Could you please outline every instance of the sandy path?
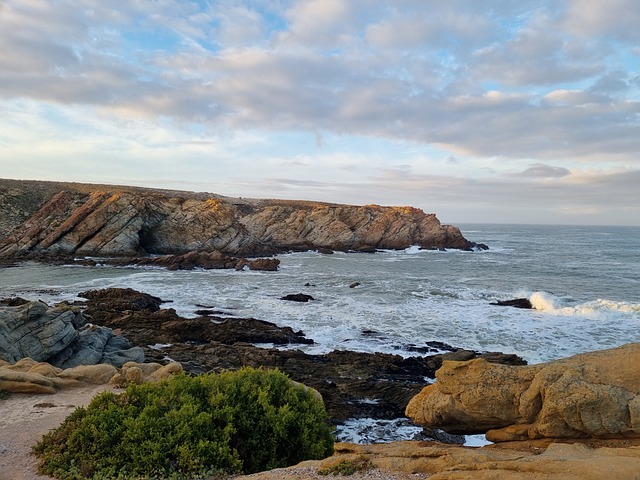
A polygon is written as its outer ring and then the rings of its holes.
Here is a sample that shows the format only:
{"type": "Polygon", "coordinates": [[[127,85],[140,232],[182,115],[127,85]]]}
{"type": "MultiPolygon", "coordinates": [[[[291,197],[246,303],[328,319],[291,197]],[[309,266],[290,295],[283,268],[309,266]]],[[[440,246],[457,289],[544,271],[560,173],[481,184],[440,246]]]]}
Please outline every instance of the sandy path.
{"type": "Polygon", "coordinates": [[[111,387],[101,385],[64,390],[52,395],[11,394],[7,399],[0,400],[0,480],[49,480],[50,477],[38,475],[36,469],[36,458],[30,455],[31,448],[44,434],[61,424],[64,419],[77,407],[87,405],[93,396],[99,392],[111,387]]]}

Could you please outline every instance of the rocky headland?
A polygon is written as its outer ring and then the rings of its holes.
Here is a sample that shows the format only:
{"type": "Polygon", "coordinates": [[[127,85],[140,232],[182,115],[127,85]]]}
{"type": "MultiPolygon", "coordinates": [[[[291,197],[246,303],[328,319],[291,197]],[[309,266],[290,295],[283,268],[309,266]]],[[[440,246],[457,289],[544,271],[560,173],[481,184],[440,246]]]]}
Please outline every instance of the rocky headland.
{"type": "Polygon", "coordinates": [[[356,206],[304,201],[264,200],[225,197],[213,194],[149,189],[103,185],[7,180],[0,180],[0,256],[5,262],[15,259],[57,260],[90,257],[130,259],[135,264],[153,261],[155,265],[172,265],[175,269],[190,265],[201,266],[198,261],[208,268],[242,268],[242,258],[267,256],[290,251],[317,250],[329,252],[334,250],[371,252],[377,249],[403,249],[413,245],[428,249],[472,249],[477,245],[464,238],[458,228],[440,223],[436,216],[411,207],[356,206]],[[183,257],[194,252],[204,252],[201,256],[183,257]],[[166,256],[162,259],[144,260],[150,256],[166,256]]]}

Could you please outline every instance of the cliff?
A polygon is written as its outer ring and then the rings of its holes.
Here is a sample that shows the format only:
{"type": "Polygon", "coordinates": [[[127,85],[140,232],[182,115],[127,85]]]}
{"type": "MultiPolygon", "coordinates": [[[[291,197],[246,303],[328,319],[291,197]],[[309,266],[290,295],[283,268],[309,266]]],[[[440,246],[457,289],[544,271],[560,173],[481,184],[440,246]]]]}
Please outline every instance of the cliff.
{"type": "Polygon", "coordinates": [[[414,207],[384,207],[376,205],[356,206],[304,201],[260,200],[224,197],[213,194],[99,185],[8,180],[0,180],[0,257],[18,258],[66,256],[104,256],[177,255],[195,251],[219,252],[226,255],[258,256],[290,251],[317,249],[368,251],[376,249],[402,249],[414,245],[429,249],[448,248],[469,250],[475,245],[463,237],[458,228],[441,224],[434,214],[428,214],[414,207]]]}

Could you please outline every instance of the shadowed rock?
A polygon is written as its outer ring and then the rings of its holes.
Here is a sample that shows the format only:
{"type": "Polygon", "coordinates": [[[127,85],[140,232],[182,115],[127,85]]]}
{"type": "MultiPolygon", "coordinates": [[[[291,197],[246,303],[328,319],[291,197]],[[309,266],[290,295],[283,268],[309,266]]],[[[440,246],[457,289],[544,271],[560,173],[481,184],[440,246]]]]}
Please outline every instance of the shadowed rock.
{"type": "Polygon", "coordinates": [[[114,334],[111,329],[89,325],[79,309],[67,306],[50,307],[41,301],[30,302],[14,300],[8,303],[16,306],[0,305],[0,358],[9,362],[15,362],[24,358],[31,358],[36,361],[46,361],[57,367],[67,368],[79,365],[104,363],[120,366],[129,361],[143,361],[144,355],[141,348],[134,348],[123,338],[114,334]]]}
{"type": "Polygon", "coordinates": [[[502,306],[507,306],[524,309],[533,309],[533,306],[531,302],[528,298],[519,298],[515,299],[492,302],[491,305],[502,306]]]}

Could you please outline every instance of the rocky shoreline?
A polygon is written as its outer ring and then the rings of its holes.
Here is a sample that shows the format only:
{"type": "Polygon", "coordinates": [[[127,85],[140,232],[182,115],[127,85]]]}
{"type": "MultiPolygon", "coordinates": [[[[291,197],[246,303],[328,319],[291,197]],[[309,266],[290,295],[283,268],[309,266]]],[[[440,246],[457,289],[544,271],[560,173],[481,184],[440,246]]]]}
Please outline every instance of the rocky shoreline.
{"type": "Polygon", "coordinates": [[[302,332],[257,319],[210,315],[204,315],[194,318],[181,318],[172,308],[160,308],[167,301],[130,289],[113,288],[79,293],[87,301],[48,307],[41,302],[31,302],[20,299],[5,300],[0,307],[0,329],[4,329],[5,346],[0,345],[0,358],[16,362],[20,351],[37,361],[45,361],[62,368],[91,363],[107,363],[119,367],[129,361],[144,361],[165,364],[171,361],[180,362],[185,370],[195,374],[211,371],[234,370],[244,366],[278,368],[294,380],[314,388],[320,392],[333,422],[340,423],[349,418],[395,419],[403,416],[407,403],[423,388],[427,378],[432,378],[445,360],[466,360],[477,358],[513,365],[522,365],[524,361],[516,355],[458,349],[438,342],[426,343],[422,349],[445,353],[405,358],[398,355],[344,351],[335,351],[322,355],[311,355],[292,347],[314,343],[302,332]],[[118,339],[111,342],[123,348],[118,351],[103,351],[111,345],[105,338],[118,339]],[[30,344],[25,344],[24,328],[32,332],[30,344]],[[283,350],[270,345],[287,346],[283,350]]]}

